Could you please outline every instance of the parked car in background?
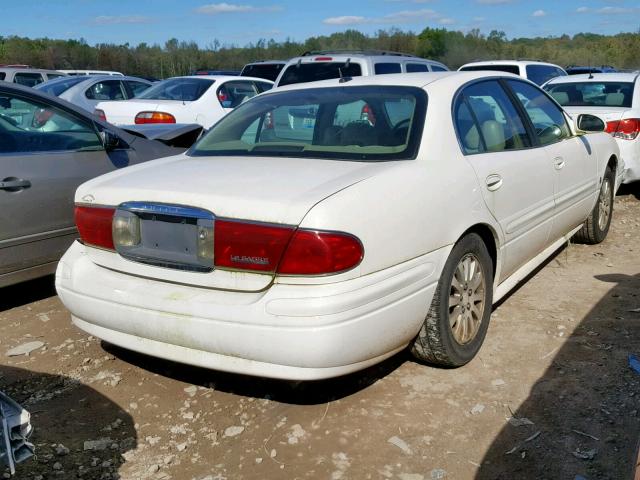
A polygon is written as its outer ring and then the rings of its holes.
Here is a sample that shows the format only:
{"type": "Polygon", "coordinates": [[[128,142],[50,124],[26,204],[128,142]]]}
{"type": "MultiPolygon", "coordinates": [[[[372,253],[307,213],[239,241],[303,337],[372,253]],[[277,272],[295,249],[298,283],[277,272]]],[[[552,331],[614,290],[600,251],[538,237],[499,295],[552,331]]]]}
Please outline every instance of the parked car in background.
{"type": "Polygon", "coordinates": [[[417,57],[412,55],[387,51],[346,50],[342,51],[329,51],[307,52],[301,56],[290,59],[280,73],[273,87],[344,77],[371,76],[383,74],[440,71],[449,71],[443,63],[417,57]]]}
{"type": "Polygon", "coordinates": [[[196,123],[208,128],[229,112],[249,98],[272,88],[273,83],[267,80],[257,78],[226,76],[187,76],[171,78],[157,83],[134,99],[126,101],[110,102],[99,102],[94,113],[109,122],[118,125],[164,123],[196,123]]]}
{"type": "Polygon", "coordinates": [[[124,74],[120,72],[115,71],[97,70],[84,70],[72,69],[70,70],[59,70],[57,71],[62,72],[68,75],[74,76],[79,75],[103,75],[120,76],[124,76],[124,74]]]}
{"type": "Polygon", "coordinates": [[[33,87],[48,80],[65,76],[67,74],[53,70],[39,69],[28,67],[24,68],[18,67],[5,67],[0,69],[0,81],[11,82],[29,87],[33,87]]]}
{"type": "Polygon", "coordinates": [[[545,92],[527,80],[509,74],[427,73],[401,75],[379,75],[278,88],[252,99],[223,118],[186,154],[103,176],[83,184],[76,193],[76,221],[83,241],[75,242],[60,262],[56,276],[57,292],[78,327],[115,345],[175,361],[227,371],[278,378],[307,380],[338,376],[373,365],[410,345],[417,359],[448,366],[461,366],[475,357],[485,337],[493,305],[577,232],[577,241],[600,243],[609,231],[619,159],[617,144],[603,132],[604,122],[587,114],[572,120],[545,92]],[[347,115],[354,105],[371,107],[376,123],[347,115]]]}
{"type": "Polygon", "coordinates": [[[492,61],[473,62],[461,66],[457,71],[479,71],[506,72],[514,74],[530,80],[540,86],[552,78],[568,75],[564,69],[554,64],[536,61],[514,60],[494,60],[492,61]]]}
{"type": "Polygon", "coordinates": [[[594,73],[614,73],[618,71],[614,67],[602,65],[603,66],[570,66],[564,69],[568,75],[574,75],[594,73]]]}
{"type": "Polygon", "coordinates": [[[107,100],[115,101],[126,100],[136,97],[151,86],[152,82],[135,77],[102,75],[96,76],[87,76],[81,75],[55,79],[38,85],[35,88],[46,93],[62,98],[92,113],[99,102],[107,100]]]}
{"type": "Polygon", "coordinates": [[[162,142],[147,140],[141,132],[132,135],[98,119],[76,106],[31,88],[0,82],[0,155],[2,166],[0,177],[0,287],[52,273],[59,258],[77,236],[73,218],[73,196],[78,185],[98,175],[155,158],[178,154],[186,149],[171,147],[162,142]]]}
{"type": "Polygon", "coordinates": [[[640,75],[633,73],[595,73],[586,75],[575,75],[553,79],[544,85],[544,89],[548,91],[550,95],[572,115],[587,113],[599,116],[606,122],[606,131],[615,138],[619,146],[621,155],[626,167],[624,182],[629,183],[640,180],[640,75]]]}
{"type": "Polygon", "coordinates": [[[275,60],[267,60],[265,61],[259,61],[246,64],[243,68],[240,74],[241,76],[245,76],[257,78],[263,78],[274,82],[283,68],[287,63],[287,61],[275,60]]]}
{"type": "Polygon", "coordinates": [[[196,70],[190,73],[191,76],[198,75],[205,75],[209,76],[214,75],[220,76],[218,75],[231,76],[236,76],[240,75],[240,71],[232,70],[212,70],[203,69],[199,70],[196,70]]]}

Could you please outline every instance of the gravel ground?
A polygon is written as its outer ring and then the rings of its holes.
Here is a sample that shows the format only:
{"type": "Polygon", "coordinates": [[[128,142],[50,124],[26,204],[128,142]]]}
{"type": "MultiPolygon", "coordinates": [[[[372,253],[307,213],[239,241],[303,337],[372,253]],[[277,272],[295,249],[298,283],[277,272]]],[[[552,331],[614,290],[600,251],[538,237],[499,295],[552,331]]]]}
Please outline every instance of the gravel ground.
{"type": "Polygon", "coordinates": [[[640,190],[627,190],[617,197],[612,228],[605,243],[595,246],[571,245],[561,250],[525,283],[495,308],[485,344],[476,359],[462,369],[438,369],[414,362],[406,351],[366,371],[329,381],[306,383],[281,382],[208,371],[135,354],[104,343],[75,328],[56,295],[51,277],[0,290],[0,388],[31,411],[38,457],[18,466],[18,479],[305,479],[574,479],[578,474],[590,480],[631,478],[640,430],[640,375],[628,367],[628,354],[640,354],[640,190]],[[45,344],[28,355],[7,357],[8,350],[34,340],[45,344]]]}

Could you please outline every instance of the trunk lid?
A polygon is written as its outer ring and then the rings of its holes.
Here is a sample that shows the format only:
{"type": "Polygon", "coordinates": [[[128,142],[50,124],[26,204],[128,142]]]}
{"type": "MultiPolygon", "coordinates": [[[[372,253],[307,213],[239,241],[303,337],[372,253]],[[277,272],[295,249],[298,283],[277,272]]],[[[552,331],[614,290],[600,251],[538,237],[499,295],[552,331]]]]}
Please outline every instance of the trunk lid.
{"type": "MultiPolygon", "coordinates": [[[[297,226],[314,205],[341,190],[392,167],[394,163],[371,163],[292,158],[252,157],[191,157],[181,156],[153,161],[108,174],[83,184],[76,193],[76,202],[115,206],[128,202],[142,202],[185,206],[211,212],[217,218],[226,218],[297,226]]],[[[275,274],[241,273],[216,269],[207,273],[186,272],[175,269],[146,265],[128,260],[115,253],[90,248],[90,255],[93,261],[106,267],[148,277],[182,283],[235,290],[256,291],[269,286],[275,274]]]]}

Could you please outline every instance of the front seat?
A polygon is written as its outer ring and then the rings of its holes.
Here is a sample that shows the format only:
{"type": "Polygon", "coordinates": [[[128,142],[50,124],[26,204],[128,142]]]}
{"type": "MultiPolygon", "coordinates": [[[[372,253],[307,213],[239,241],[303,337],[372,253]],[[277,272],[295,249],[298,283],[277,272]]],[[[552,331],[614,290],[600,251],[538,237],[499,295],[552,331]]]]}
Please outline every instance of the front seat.
{"type": "Polygon", "coordinates": [[[504,130],[502,124],[494,120],[489,120],[482,123],[481,129],[486,145],[487,151],[491,152],[504,151],[506,143],[504,130]]]}

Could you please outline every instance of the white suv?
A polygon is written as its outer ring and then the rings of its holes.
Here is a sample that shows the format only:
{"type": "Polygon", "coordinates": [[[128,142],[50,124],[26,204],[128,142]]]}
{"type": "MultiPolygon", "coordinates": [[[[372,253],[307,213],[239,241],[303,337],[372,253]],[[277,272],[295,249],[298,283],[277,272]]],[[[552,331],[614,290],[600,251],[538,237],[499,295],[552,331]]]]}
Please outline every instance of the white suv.
{"type": "Polygon", "coordinates": [[[307,52],[302,55],[289,60],[276,79],[274,87],[344,77],[351,77],[398,73],[450,71],[443,63],[397,52],[356,50],[354,51],[331,51],[307,52]]]}
{"type": "Polygon", "coordinates": [[[537,61],[509,60],[494,60],[490,61],[485,61],[469,63],[460,67],[457,71],[498,71],[512,73],[527,79],[539,85],[541,85],[553,78],[560,76],[567,76],[567,72],[557,65],[549,63],[537,61]]]}

